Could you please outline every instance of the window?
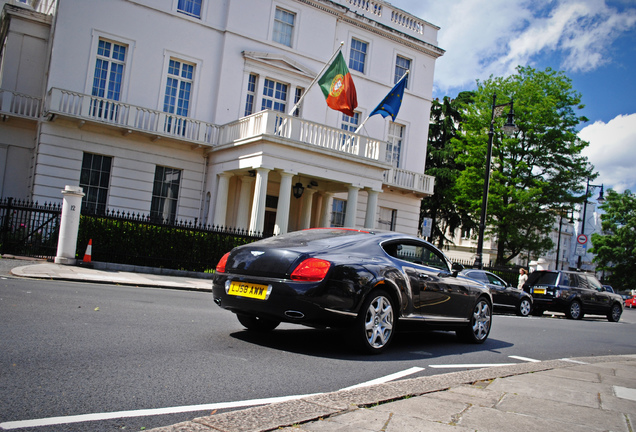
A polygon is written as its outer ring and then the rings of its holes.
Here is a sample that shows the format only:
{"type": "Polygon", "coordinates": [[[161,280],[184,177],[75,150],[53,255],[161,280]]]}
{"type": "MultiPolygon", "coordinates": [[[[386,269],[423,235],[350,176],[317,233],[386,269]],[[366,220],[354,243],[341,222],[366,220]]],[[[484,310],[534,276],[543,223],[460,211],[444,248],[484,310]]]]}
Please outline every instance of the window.
{"type": "MultiPolygon", "coordinates": [[[[163,111],[172,114],[179,116],[187,117],[189,113],[189,107],[193,81],[194,69],[194,65],[177,60],[170,59],[169,63],[164,102],[163,111]]],[[[184,135],[186,123],[184,119],[175,119],[170,117],[166,119],[165,130],[169,133],[175,133],[184,135]]]]}
{"type": "MultiPolygon", "coordinates": [[[[102,39],[98,42],[97,54],[91,95],[115,101],[119,101],[121,96],[121,90],[126,56],[127,46],[102,39]]],[[[117,121],[119,109],[118,105],[106,101],[92,100],[91,105],[90,115],[104,120],[117,121]]]]}
{"type": "MultiPolygon", "coordinates": [[[[404,75],[407,71],[411,69],[411,60],[404,57],[398,55],[396,58],[395,72],[394,77],[394,84],[398,82],[404,75]]],[[[408,75],[406,81],[406,88],[408,88],[408,75]]]]}
{"type": "Polygon", "coordinates": [[[354,132],[357,130],[359,122],[359,118],[360,114],[358,112],[354,112],[354,116],[349,116],[345,114],[342,115],[342,120],[341,129],[342,129],[349,132],[354,132]]]}
{"type": "Polygon", "coordinates": [[[394,231],[395,229],[396,218],[397,214],[397,210],[388,208],[380,207],[379,212],[378,229],[394,231]]]}
{"type": "Polygon", "coordinates": [[[88,153],[84,153],[83,158],[80,176],[80,185],[83,189],[85,196],[82,202],[82,209],[95,214],[104,214],[106,211],[106,207],[112,161],[111,157],[88,153]]]}
{"type": "Polygon", "coordinates": [[[335,198],[334,197],[332,208],[332,214],[331,227],[343,227],[345,218],[347,201],[335,198]]]}
{"type": "Polygon", "coordinates": [[[151,221],[158,223],[171,223],[175,221],[181,173],[181,170],[160,166],[156,167],[152,196],[150,215],[151,221]]]}
{"type": "Polygon", "coordinates": [[[431,267],[445,271],[449,271],[449,267],[445,259],[435,251],[425,245],[419,244],[394,244],[386,247],[392,251],[386,251],[391,255],[403,260],[422,265],[431,267]]]}
{"type": "Polygon", "coordinates": [[[292,46],[292,38],[295,21],[295,14],[293,13],[277,7],[275,12],[273,36],[274,41],[290,47],[292,46]]]}
{"type": "Polygon", "coordinates": [[[355,70],[364,74],[368,44],[356,39],[352,39],[351,44],[349,64],[348,68],[355,70]]]}
{"type": "Polygon", "coordinates": [[[263,91],[262,110],[271,109],[275,111],[284,112],[286,111],[287,96],[288,90],[288,85],[268,79],[265,79],[263,91]]]}
{"type": "Polygon", "coordinates": [[[390,122],[389,127],[387,146],[386,153],[386,161],[391,163],[395,167],[400,167],[400,159],[401,153],[402,143],[404,136],[404,126],[396,123],[390,122]]]}
{"type": "MultiPolygon", "coordinates": [[[[294,101],[294,105],[298,103],[300,100],[303,94],[304,90],[302,87],[296,87],[295,90],[294,101]]],[[[292,114],[293,116],[298,117],[300,116],[300,112],[302,107],[301,103],[294,111],[292,114]]]]}
{"type": "Polygon", "coordinates": [[[250,115],[254,113],[254,103],[256,94],[257,76],[256,74],[250,74],[248,78],[247,93],[245,108],[245,112],[244,115],[246,116],[250,115]]]}
{"type": "Polygon", "coordinates": [[[177,8],[178,12],[191,16],[198,18],[202,17],[201,16],[201,10],[202,0],[179,0],[177,8]]]}

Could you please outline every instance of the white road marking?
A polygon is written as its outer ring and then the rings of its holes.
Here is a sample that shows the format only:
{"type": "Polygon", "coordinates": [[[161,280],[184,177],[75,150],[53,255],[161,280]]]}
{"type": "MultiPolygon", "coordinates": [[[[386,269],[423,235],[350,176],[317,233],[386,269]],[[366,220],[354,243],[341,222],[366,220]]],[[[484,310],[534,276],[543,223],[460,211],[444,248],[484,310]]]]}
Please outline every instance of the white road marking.
{"type": "Polygon", "coordinates": [[[93,421],[97,421],[120,418],[150,416],[168,414],[198,411],[205,411],[219,409],[244,407],[251,406],[268,404],[307,397],[313,395],[296,395],[294,396],[289,396],[259,399],[231,402],[227,402],[164,408],[135,410],[104,413],[98,413],[68,416],[53,417],[40,419],[13,421],[0,423],[0,429],[6,430],[23,428],[75,423],[93,421]]]}
{"type": "MultiPolygon", "coordinates": [[[[69,416],[52,417],[39,419],[14,421],[0,423],[0,430],[8,430],[24,428],[56,425],[105,420],[121,418],[151,416],[178,413],[198,411],[211,411],[219,409],[236,408],[270,404],[317,395],[322,393],[309,394],[278,397],[240,401],[162,408],[111,412],[109,413],[98,413],[69,416]]],[[[414,367],[406,370],[360,384],[343,389],[341,390],[346,390],[390,381],[419,372],[424,368],[414,367]]]]}
{"type": "Polygon", "coordinates": [[[342,389],[339,391],[349,390],[353,389],[382,383],[387,382],[422,371],[425,368],[416,367],[412,367],[412,368],[399,372],[379,378],[342,389]]]}
{"type": "Polygon", "coordinates": [[[514,356],[508,356],[509,358],[516,359],[521,361],[532,362],[542,362],[539,360],[533,359],[525,357],[518,356],[514,356]]]}

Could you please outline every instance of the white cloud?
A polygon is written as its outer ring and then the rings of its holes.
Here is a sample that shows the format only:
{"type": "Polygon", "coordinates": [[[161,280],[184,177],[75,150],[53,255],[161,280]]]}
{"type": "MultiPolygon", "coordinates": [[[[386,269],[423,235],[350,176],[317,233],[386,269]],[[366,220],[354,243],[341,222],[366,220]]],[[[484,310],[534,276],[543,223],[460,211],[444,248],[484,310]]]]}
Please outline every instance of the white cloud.
{"type": "Polygon", "coordinates": [[[547,55],[561,56],[562,62],[558,68],[571,72],[592,70],[610,61],[608,48],[617,37],[636,25],[636,8],[627,8],[622,11],[608,7],[605,0],[446,0],[400,0],[393,3],[439,26],[438,43],[447,53],[436,61],[435,88],[442,93],[447,93],[452,89],[462,89],[473,87],[476,79],[487,79],[490,75],[505,76],[513,72],[517,65],[534,65],[535,61],[547,55]]]}
{"type": "Polygon", "coordinates": [[[627,189],[636,193],[636,114],[618,116],[607,123],[598,121],[586,127],[579,132],[579,137],[590,144],[583,152],[594,166],[599,175],[594,183],[603,183],[606,188],[611,188],[620,193],[627,189]]]}

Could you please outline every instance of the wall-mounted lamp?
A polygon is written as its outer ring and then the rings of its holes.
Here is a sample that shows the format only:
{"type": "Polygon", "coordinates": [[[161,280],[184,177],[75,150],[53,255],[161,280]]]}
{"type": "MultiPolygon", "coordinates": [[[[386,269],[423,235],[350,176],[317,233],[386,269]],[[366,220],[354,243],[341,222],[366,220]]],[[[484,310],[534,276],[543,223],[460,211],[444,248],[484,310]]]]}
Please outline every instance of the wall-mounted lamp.
{"type": "Polygon", "coordinates": [[[292,190],[294,198],[300,198],[302,195],[304,191],[304,187],[303,187],[302,183],[298,182],[293,186],[292,190]]]}
{"type": "Polygon", "coordinates": [[[248,171],[248,173],[250,177],[254,177],[256,176],[256,172],[255,170],[252,170],[248,171]]]}

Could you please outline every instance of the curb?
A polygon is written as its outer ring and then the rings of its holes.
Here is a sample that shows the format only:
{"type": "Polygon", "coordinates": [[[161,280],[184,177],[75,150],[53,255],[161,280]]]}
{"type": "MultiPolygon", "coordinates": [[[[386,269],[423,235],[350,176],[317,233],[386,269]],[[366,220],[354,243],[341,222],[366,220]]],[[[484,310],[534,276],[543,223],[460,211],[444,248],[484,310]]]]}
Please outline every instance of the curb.
{"type": "Polygon", "coordinates": [[[597,363],[623,361],[627,358],[636,360],[636,356],[605,356],[603,357],[584,357],[573,359],[526,363],[510,366],[493,367],[403,380],[395,382],[372,385],[367,387],[315,395],[298,399],[203,417],[169,426],[152,429],[148,432],[264,432],[318,420],[347,413],[359,409],[407,398],[450,389],[451,387],[530,373],[597,363]]]}

